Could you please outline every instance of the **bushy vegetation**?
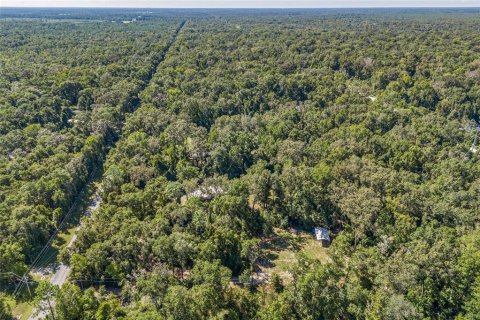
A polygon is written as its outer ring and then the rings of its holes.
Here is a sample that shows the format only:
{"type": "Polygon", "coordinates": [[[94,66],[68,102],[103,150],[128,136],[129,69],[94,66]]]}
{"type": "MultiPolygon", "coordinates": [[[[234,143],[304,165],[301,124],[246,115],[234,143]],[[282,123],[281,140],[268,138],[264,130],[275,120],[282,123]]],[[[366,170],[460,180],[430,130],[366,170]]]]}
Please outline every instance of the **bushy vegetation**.
{"type": "Polygon", "coordinates": [[[38,296],[55,296],[56,319],[477,319],[480,309],[479,158],[473,145],[480,102],[479,17],[476,10],[390,10],[356,11],[205,11],[152,12],[129,24],[114,23],[115,13],[103,16],[74,12],[85,20],[45,22],[18,19],[2,20],[0,54],[1,73],[0,138],[0,272],[24,273],[95,170],[103,170],[100,207],[80,231],[74,246],[62,253],[63,260],[71,265],[70,283],[58,289],[42,284],[38,296]],[[328,227],[334,236],[326,264],[299,254],[288,281],[275,274],[269,283],[255,280],[259,261],[265,258],[262,243],[272,235],[274,228],[310,230],[314,226],[328,227]],[[241,285],[230,283],[233,276],[241,285]]]}

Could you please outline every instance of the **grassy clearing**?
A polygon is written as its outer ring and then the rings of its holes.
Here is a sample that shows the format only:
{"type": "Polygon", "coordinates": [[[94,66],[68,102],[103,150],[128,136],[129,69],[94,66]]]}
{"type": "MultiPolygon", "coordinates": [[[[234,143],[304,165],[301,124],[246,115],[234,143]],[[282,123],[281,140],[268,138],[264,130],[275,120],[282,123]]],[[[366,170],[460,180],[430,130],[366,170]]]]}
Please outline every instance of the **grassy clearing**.
{"type": "Polygon", "coordinates": [[[275,228],[273,237],[266,239],[262,242],[262,249],[264,258],[260,260],[258,267],[260,271],[270,275],[277,274],[285,281],[289,281],[291,278],[290,271],[297,261],[297,254],[301,252],[311,259],[319,260],[319,263],[324,263],[328,261],[328,249],[323,247],[314,237],[312,234],[303,231],[293,230],[289,231],[275,228]]]}
{"type": "Polygon", "coordinates": [[[76,232],[77,227],[75,226],[73,226],[69,228],[65,230],[65,231],[58,235],[58,249],[60,250],[67,246],[69,244],[73,237],[76,232]]]}
{"type": "MultiPolygon", "coordinates": [[[[10,308],[15,319],[27,320],[32,313],[33,309],[32,299],[29,295],[28,290],[25,288],[20,295],[22,297],[16,301],[10,294],[6,294],[6,303],[10,308]]],[[[34,288],[31,288],[33,295],[34,291],[34,288]]]]}
{"type": "Polygon", "coordinates": [[[31,302],[25,301],[26,302],[21,302],[16,305],[15,308],[12,308],[12,312],[13,316],[18,318],[22,320],[27,320],[32,313],[33,311],[33,305],[31,302]]]}
{"type": "Polygon", "coordinates": [[[328,249],[323,247],[322,246],[316,239],[315,240],[312,234],[310,237],[305,243],[302,249],[302,251],[307,257],[311,259],[315,259],[323,263],[327,262],[329,258],[328,255],[328,249]]]}

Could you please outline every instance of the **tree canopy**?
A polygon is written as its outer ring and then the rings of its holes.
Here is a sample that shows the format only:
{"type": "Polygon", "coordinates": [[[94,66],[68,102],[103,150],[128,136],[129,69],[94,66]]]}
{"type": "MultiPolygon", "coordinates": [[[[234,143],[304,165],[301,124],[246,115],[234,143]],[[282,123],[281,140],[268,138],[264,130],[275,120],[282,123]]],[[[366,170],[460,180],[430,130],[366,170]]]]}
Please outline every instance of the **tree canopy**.
{"type": "MultiPolygon", "coordinates": [[[[478,9],[278,10],[134,11],[74,9],[66,19],[61,9],[4,10],[0,31],[0,273],[24,274],[96,172],[101,172],[101,206],[85,221],[74,244],[61,255],[71,267],[70,282],[59,289],[40,284],[38,295],[55,297],[54,319],[478,319],[480,308],[479,156],[476,140],[480,100],[479,19],[478,9]],[[298,253],[289,281],[273,274],[268,282],[257,281],[258,261],[266,259],[262,244],[278,229],[310,229],[319,225],[331,230],[333,241],[324,264],[298,253]]],[[[0,311],[8,309],[0,295],[0,311]]]]}

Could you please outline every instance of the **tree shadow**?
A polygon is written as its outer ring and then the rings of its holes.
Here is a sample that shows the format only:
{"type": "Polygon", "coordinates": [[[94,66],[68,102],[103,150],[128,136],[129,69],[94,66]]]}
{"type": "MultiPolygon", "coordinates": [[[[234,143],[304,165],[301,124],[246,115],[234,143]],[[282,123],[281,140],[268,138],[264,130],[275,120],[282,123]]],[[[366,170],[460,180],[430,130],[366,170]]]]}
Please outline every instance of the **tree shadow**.
{"type": "Polygon", "coordinates": [[[30,303],[35,297],[35,290],[39,283],[31,279],[28,280],[28,285],[25,284],[19,287],[19,282],[0,282],[0,292],[4,293],[8,297],[13,296],[14,293],[16,293],[16,303],[22,303],[26,302],[30,303]],[[17,292],[16,290],[18,286],[19,288],[17,292]]]}
{"type": "Polygon", "coordinates": [[[274,262],[273,261],[278,258],[279,255],[277,253],[269,252],[264,252],[261,257],[260,256],[257,260],[257,265],[260,267],[268,268],[272,268],[276,266],[274,262]]]}
{"type": "Polygon", "coordinates": [[[291,228],[288,230],[280,230],[274,233],[271,237],[264,239],[260,245],[261,251],[262,253],[260,257],[257,261],[257,264],[262,267],[268,268],[272,268],[276,266],[274,261],[279,258],[280,252],[287,250],[289,250],[293,252],[297,252],[301,250],[307,239],[307,233],[296,229],[291,228]]]}

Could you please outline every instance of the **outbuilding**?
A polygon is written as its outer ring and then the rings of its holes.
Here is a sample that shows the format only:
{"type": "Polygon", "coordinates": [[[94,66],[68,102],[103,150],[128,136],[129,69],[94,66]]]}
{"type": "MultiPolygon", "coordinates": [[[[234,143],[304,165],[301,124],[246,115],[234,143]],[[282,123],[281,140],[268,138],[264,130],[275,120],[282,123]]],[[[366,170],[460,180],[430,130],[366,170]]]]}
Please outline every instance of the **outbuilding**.
{"type": "Polygon", "coordinates": [[[314,227],[314,234],[317,240],[320,241],[323,247],[328,247],[330,244],[331,239],[330,238],[330,233],[328,229],[320,227],[316,227],[315,229],[314,227]]]}

